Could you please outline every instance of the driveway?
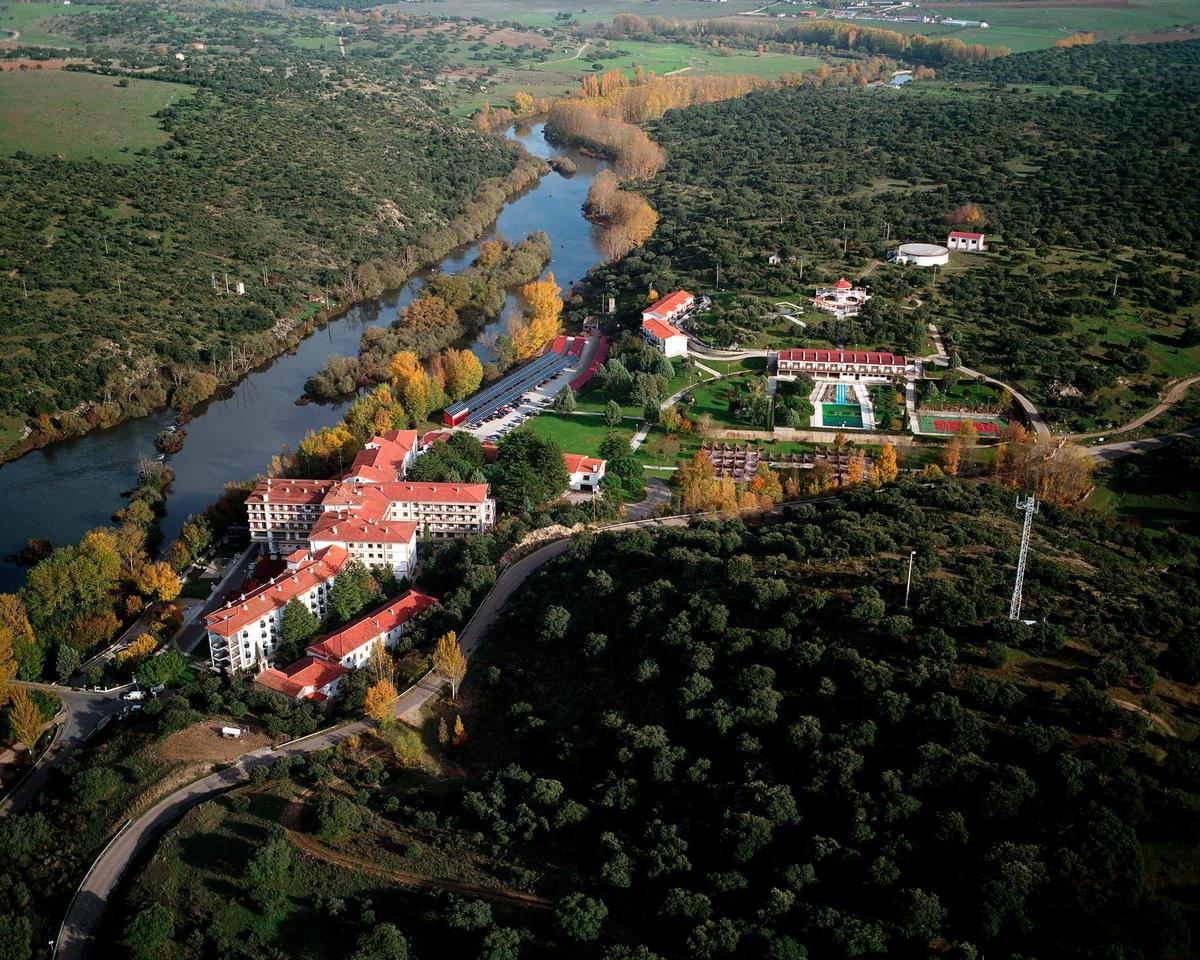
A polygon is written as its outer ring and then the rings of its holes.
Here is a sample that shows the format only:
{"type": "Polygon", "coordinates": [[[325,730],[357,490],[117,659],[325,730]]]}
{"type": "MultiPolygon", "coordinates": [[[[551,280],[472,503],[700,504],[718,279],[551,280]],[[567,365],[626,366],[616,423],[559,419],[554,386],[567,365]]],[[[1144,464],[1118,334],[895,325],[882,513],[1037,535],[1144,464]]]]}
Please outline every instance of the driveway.
{"type": "Polygon", "coordinates": [[[45,785],[52,771],[60,766],[109,718],[121,712],[127,706],[120,698],[126,687],[106,693],[76,690],[55,685],[14,681],[28,689],[39,689],[54,693],[62,700],[65,711],[64,726],[51,746],[0,805],[0,818],[23,813],[45,785]]]}
{"type": "Polygon", "coordinates": [[[1086,454],[1102,462],[1112,461],[1134,455],[1138,455],[1163,449],[1184,438],[1200,436],[1200,428],[1193,428],[1161,436],[1106,444],[1083,449],[1086,454]]]}

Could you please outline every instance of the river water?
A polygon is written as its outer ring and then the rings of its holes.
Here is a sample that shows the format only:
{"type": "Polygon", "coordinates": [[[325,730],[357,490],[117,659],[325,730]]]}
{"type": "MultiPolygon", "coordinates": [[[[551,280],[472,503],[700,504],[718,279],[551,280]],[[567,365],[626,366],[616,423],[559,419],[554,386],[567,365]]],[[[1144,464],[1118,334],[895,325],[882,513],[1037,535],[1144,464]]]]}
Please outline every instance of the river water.
{"type": "MultiPolygon", "coordinates": [[[[389,324],[422,286],[422,276],[402,288],[357,305],[302,342],[294,354],[283,354],[196,410],[182,450],[168,459],[175,474],[163,523],[164,544],[174,539],[188,514],[198,513],[219,496],[226,481],[244,479],[264,471],[271,457],[285,446],[294,448],[307,431],[337,423],[351,399],[296,406],[304,381],[333,355],[354,356],[366,327],[389,324]]],[[[140,456],[156,456],[153,435],[173,423],[173,414],[166,410],[39,450],[0,467],[0,591],[12,591],[24,582],[25,568],[6,559],[32,538],[51,539],[56,546],[77,542],[87,530],[106,523],[125,502],[121,494],[134,486],[140,456]]],[[[514,242],[539,229],[549,233],[553,246],[549,267],[564,290],[602,260],[598,229],[582,217],[582,206],[592,178],[608,165],[571,149],[554,149],[544,140],[542,123],[514,128],[509,134],[531,153],[544,158],[565,154],[577,164],[578,172],[568,179],[552,171],[505,206],[488,235],[500,233],[514,242]]],[[[477,243],[450,254],[439,266],[442,271],[457,272],[475,260],[477,243]]],[[[484,360],[492,357],[484,339],[503,327],[503,319],[491,325],[472,347],[484,360]]]]}

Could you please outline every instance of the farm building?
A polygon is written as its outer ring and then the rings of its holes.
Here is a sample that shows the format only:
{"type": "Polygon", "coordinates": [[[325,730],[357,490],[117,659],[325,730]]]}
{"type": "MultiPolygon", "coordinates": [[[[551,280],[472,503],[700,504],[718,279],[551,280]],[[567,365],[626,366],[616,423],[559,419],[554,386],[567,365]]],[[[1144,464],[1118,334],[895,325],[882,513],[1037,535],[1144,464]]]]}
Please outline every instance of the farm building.
{"type": "Polygon", "coordinates": [[[969,252],[986,252],[985,238],[983,233],[952,231],[948,233],[946,245],[950,250],[969,252]]]}

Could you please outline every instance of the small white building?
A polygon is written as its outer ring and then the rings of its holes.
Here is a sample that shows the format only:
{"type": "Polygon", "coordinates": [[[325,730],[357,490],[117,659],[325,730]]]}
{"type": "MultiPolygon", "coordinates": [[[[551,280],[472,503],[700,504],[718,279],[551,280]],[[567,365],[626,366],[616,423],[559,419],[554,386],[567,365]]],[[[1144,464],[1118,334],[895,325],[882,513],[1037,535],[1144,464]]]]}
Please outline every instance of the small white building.
{"type": "Polygon", "coordinates": [[[669,323],[655,318],[643,319],[641,327],[643,339],[660,351],[668,358],[687,355],[687,337],[683,332],[669,323]]]}
{"type": "Polygon", "coordinates": [[[900,264],[927,267],[947,264],[949,260],[949,248],[940,245],[923,243],[907,243],[899,246],[892,258],[895,263],[900,264]]]}
{"type": "Polygon", "coordinates": [[[967,252],[986,252],[985,235],[981,233],[950,231],[947,237],[946,246],[951,250],[967,252]]]}
{"type": "Polygon", "coordinates": [[[600,482],[606,471],[606,463],[604,459],[575,454],[564,454],[564,461],[570,477],[570,489],[574,491],[586,491],[593,492],[599,490],[600,482]]]}

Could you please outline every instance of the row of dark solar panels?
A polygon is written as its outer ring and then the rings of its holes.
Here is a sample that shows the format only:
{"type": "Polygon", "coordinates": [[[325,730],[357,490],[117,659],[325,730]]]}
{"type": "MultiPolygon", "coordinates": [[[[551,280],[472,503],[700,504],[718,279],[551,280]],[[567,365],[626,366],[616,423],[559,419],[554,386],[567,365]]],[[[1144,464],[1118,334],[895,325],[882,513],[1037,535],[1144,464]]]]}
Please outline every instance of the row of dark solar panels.
{"type": "Polygon", "coordinates": [[[532,388],[558,374],[577,360],[577,356],[549,352],[515,371],[468,399],[451,405],[444,410],[444,423],[452,426],[461,425],[474,426],[502,407],[510,403],[532,388]]]}

